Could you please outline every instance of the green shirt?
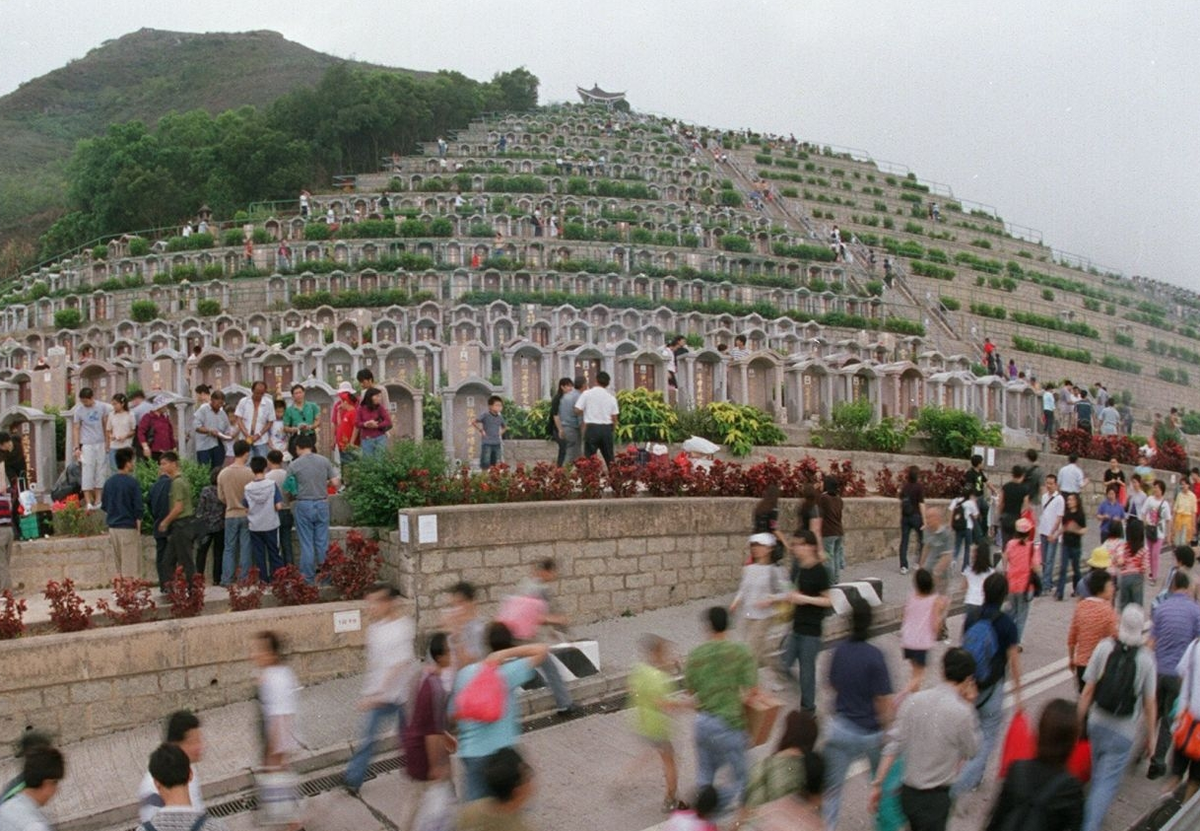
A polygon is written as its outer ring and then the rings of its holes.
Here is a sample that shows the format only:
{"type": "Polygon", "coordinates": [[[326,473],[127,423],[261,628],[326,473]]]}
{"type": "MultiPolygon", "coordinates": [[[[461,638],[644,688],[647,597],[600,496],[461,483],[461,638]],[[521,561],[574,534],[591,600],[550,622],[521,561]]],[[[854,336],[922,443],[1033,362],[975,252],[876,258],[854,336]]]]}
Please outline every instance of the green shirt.
{"type": "Polygon", "coordinates": [[[170,488],[170,501],[172,509],[175,503],[183,502],[183,512],[177,517],[175,521],[193,516],[194,512],[192,496],[190,485],[185,477],[181,474],[173,479],[170,488]]]}
{"type": "Polygon", "coordinates": [[[689,654],[685,671],[685,685],[695,696],[700,710],[720,718],[735,729],[744,730],[746,726],[742,698],[743,691],[757,686],[756,662],[748,648],[743,644],[725,640],[711,640],[697,647],[689,654]]]}
{"type": "Polygon", "coordinates": [[[633,705],[633,717],[634,729],[639,735],[656,742],[670,740],[673,722],[668,713],[664,711],[663,705],[672,691],[673,684],[670,677],[660,669],[647,664],[637,664],[628,676],[628,692],[633,705]]]}
{"type": "Polygon", "coordinates": [[[287,405],[284,416],[284,427],[314,426],[320,413],[318,405],[307,400],[302,407],[298,408],[294,405],[287,405]]]}
{"type": "Polygon", "coordinates": [[[806,781],[805,761],[803,755],[781,754],[774,754],[763,759],[756,764],[751,771],[743,802],[746,808],[754,808],[785,796],[798,794],[806,781]]]}

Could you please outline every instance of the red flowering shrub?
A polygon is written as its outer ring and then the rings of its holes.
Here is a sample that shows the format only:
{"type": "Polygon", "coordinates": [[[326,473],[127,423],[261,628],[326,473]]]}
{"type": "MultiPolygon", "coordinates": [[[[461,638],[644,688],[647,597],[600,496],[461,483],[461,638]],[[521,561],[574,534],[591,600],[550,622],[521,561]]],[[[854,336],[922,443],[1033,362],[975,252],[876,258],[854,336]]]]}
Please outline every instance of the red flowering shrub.
{"type": "Polygon", "coordinates": [[[281,605],[287,606],[302,605],[316,602],[320,596],[317,586],[307,583],[298,568],[294,566],[286,566],[275,571],[272,576],[271,593],[281,605]]]}
{"type": "Polygon", "coordinates": [[[93,609],[86,605],[82,597],[75,591],[73,581],[67,577],[61,584],[56,581],[48,582],[44,591],[44,595],[51,605],[50,618],[58,631],[63,633],[81,631],[91,627],[93,609]]]}
{"type": "Polygon", "coordinates": [[[1061,455],[1075,455],[1080,458],[1090,458],[1089,453],[1091,446],[1091,435],[1084,430],[1075,428],[1076,429],[1059,429],[1054,436],[1054,452],[1061,455]]]}
{"type": "Polygon", "coordinates": [[[200,573],[195,573],[190,581],[186,577],[182,566],[177,566],[174,577],[167,585],[167,598],[171,608],[171,615],[175,618],[198,617],[203,612],[205,589],[204,575],[200,573]]]}
{"type": "Polygon", "coordinates": [[[26,628],[22,618],[27,609],[27,605],[24,599],[15,599],[11,591],[6,589],[0,595],[3,599],[3,607],[0,611],[0,640],[13,639],[19,637],[24,633],[26,628]]]}
{"type": "Polygon", "coordinates": [[[377,582],[383,562],[377,541],[366,539],[358,530],[347,533],[345,550],[336,542],[329,546],[324,563],[318,573],[318,581],[328,578],[341,597],[345,599],[361,599],[372,585],[377,582]]]}
{"type": "Polygon", "coordinates": [[[601,458],[597,455],[589,457],[581,457],[575,461],[571,469],[573,480],[577,488],[577,498],[586,499],[599,499],[603,493],[604,464],[601,458]]]}
{"type": "Polygon", "coordinates": [[[242,579],[230,585],[228,590],[230,607],[232,611],[244,611],[260,608],[265,590],[260,580],[260,574],[256,566],[252,566],[242,579]]]}
{"type": "Polygon", "coordinates": [[[1156,454],[1150,462],[1157,468],[1184,473],[1188,472],[1188,462],[1186,450],[1178,443],[1172,440],[1158,442],[1156,454]]]}
{"type": "Polygon", "coordinates": [[[846,497],[864,497],[867,493],[867,489],[865,479],[861,471],[856,471],[853,467],[853,463],[848,459],[841,462],[832,462],[828,473],[838,479],[841,486],[841,496],[846,497]]]}
{"type": "MultiPolygon", "coordinates": [[[[945,464],[939,461],[931,468],[919,468],[918,481],[923,485],[927,498],[954,498],[961,495],[965,480],[965,468],[958,466],[945,464]]],[[[898,497],[903,484],[906,480],[907,468],[895,474],[886,466],[877,472],[875,479],[876,490],[881,497],[898,497]]]]}
{"type": "Polygon", "coordinates": [[[104,598],[97,600],[97,609],[105,614],[115,625],[125,625],[136,624],[152,617],[157,607],[152,595],[153,583],[138,578],[118,576],[111,581],[115,600],[115,608],[104,598]]]}
{"type": "Polygon", "coordinates": [[[1093,435],[1081,429],[1076,428],[1067,430],[1058,430],[1054,440],[1055,452],[1064,455],[1075,455],[1082,458],[1106,461],[1115,457],[1123,464],[1135,464],[1139,453],[1138,444],[1126,436],[1107,436],[1093,435]]]}

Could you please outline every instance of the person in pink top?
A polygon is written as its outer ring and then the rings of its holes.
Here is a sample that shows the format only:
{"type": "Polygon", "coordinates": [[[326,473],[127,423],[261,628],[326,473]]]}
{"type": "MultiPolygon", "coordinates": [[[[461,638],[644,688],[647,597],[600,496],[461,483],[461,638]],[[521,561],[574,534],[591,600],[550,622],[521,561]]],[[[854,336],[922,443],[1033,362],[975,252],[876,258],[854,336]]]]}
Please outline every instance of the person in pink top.
{"type": "Polygon", "coordinates": [[[1039,548],[1033,541],[1034,524],[1029,518],[1021,517],[1015,523],[1015,534],[1007,543],[1004,554],[1008,584],[1008,595],[1007,602],[1009,613],[1016,625],[1019,635],[1023,635],[1031,598],[1040,592],[1041,557],[1039,548]]]}
{"type": "Polygon", "coordinates": [[[368,387],[363,392],[362,399],[356,409],[356,424],[364,459],[385,450],[387,433],[392,427],[391,417],[381,400],[381,389],[377,387],[368,387]]]}
{"type": "Polygon", "coordinates": [[[930,571],[920,567],[914,574],[914,588],[907,600],[903,613],[900,634],[904,657],[912,666],[912,676],[906,691],[913,692],[921,689],[928,653],[936,643],[947,601],[946,596],[934,592],[934,581],[930,571]]]}
{"type": "Polygon", "coordinates": [[[1126,538],[1120,552],[1113,555],[1113,562],[1117,570],[1117,602],[1118,612],[1131,603],[1143,605],[1144,586],[1149,560],[1149,553],[1146,545],[1144,527],[1141,523],[1132,522],[1125,528],[1126,538]]]}

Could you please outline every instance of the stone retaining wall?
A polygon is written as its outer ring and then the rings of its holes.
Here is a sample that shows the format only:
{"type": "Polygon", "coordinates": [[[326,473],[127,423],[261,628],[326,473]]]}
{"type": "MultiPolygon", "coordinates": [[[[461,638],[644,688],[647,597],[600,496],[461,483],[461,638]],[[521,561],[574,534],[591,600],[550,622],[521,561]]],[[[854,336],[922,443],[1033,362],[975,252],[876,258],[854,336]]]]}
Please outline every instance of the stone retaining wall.
{"type": "Polygon", "coordinates": [[[0,677],[0,735],[16,736],[28,726],[51,730],[65,743],[157,721],[178,708],[205,709],[252,698],[255,674],[248,658],[251,639],[256,632],[270,627],[284,635],[288,645],[289,661],[301,684],[312,684],[362,670],[363,630],[335,634],[333,622],[334,612],[363,609],[362,601],[344,601],[310,606],[217,614],[195,618],[98,629],[69,635],[47,635],[0,642],[0,662],[10,670],[0,677]]]}
{"type": "MultiPolygon", "coordinates": [[[[385,550],[386,572],[416,604],[422,629],[437,626],[437,611],[447,604],[446,590],[460,579],[476,584],[485,613],[491,613],[540,558],[553,557],[558,561],[560,578],[554,590],[558,606],[576,621],[585,622],[664,607],[737,589],[746,552],[754,498],[693,498],[675,499],[639,498],[402,510],[399,522],[409,524],[408,542],[402,542],[400,532],[392,532],[385,550]],[[437,542],[423,544],[417,540],[420,517],[437,516],[437,542]]],[[[863,498],[845,500],[846,553],[849,562],[876,560],[897,548],[898,508],[895,499],[863,498]]],[[[798,500],[781,500],[780,528],[791,530],[797,525],[798,500]]]]}

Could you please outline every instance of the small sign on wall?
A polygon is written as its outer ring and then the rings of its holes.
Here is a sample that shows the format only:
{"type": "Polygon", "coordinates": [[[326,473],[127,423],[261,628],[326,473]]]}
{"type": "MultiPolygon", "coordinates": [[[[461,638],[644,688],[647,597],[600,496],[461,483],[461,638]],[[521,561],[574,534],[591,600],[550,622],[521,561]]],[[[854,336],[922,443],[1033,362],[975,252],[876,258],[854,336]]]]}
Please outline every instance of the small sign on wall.
{"type": "Polygon", "coordinates": [[[347,610],[333,613],[334,633],[344,633],[357,631],[361,630],[361,610],[347,610]]]}

